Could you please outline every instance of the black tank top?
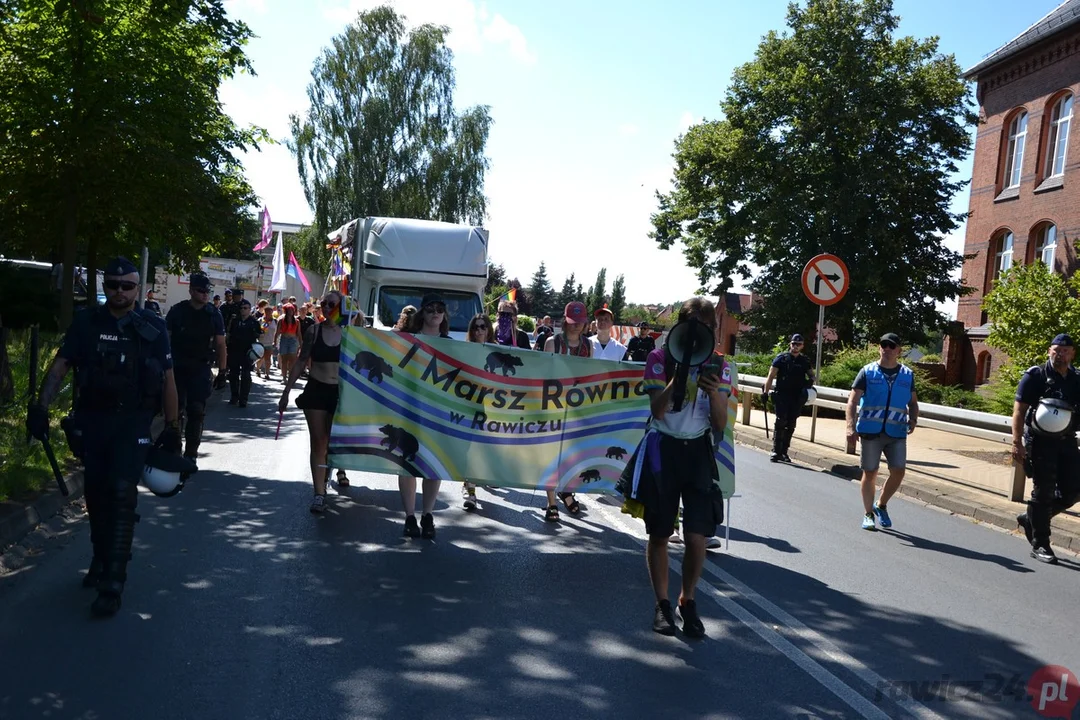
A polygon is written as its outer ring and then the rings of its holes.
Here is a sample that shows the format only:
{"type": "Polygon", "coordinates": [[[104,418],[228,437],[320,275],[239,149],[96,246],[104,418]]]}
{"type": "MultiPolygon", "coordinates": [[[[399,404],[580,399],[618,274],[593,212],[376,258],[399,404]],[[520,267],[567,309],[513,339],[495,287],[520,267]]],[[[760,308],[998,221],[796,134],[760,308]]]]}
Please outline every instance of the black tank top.
{"type": "Polygon", "coordinates": [[[340,344],[336,346],[329,346],[322,340],[321,333],[322,328],[321,324],[316,327],[315,334],[315,339],[312,347],[311,358],[313,362],[327,362],[338,363],[340,359],[340,344]]]}

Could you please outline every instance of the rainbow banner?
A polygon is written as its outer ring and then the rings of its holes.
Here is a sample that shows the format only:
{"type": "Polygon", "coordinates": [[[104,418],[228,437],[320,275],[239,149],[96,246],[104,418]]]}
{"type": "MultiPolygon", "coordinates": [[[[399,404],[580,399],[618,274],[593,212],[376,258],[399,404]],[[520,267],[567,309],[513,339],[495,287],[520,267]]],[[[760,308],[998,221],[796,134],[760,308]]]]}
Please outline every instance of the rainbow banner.
{"type": "MultiPolygon", "coordinates": [[[[578,358],[388,331],[350,327],[344,331],[340,369],[340,398],[330,440],[331,464],[335,467],[518,488],[586,492],[610,492],[644,434],[649,407],[640,364],[578,358]]],[[[734,492],[734,427],[738,398],[729,393],[728,424],[716,455],[725,498],[734,492]]],[[[730,366],[732,387],[738,388],[734,366],[730,366]]]]}

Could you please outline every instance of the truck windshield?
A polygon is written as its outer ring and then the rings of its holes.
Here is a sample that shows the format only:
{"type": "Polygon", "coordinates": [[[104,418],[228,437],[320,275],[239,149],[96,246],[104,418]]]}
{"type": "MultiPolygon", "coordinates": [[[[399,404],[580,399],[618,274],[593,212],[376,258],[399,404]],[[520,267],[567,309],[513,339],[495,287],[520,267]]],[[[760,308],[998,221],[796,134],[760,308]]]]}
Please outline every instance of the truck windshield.
{"type": "Polygon", "coordinates": [[[441,295],[446,303],[450,331],[465,332],[472,317],[482,311],[480,300],[476,294],[463,291],[443,290],[412,287],[381,287],[379,296],[378,311],[379,324],[390,328],[396,323],[402,309],[409,304],[419,309],[422,297],[430,291],[441,295]]]}

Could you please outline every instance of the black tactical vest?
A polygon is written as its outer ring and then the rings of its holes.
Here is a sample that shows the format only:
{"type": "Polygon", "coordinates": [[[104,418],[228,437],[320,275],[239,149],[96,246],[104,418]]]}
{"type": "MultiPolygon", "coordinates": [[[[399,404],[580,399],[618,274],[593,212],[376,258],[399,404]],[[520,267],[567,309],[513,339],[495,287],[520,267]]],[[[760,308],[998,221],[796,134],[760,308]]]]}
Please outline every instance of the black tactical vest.
{"type": "Polygon", "coordinates": [[[164,370],[153,354],[153,343],[162,332],[141,314],[150,312],[136,309],[120,320],[114,320],[105,307],[92,312],[90,320],[82,331],[86,333],[86,342],[81,346],[88,349],[88,357],[79,357],[76,366],[76,377],[79,390],[78,409],[95,412],[129,412],[146,411],[155,412],[160,408],[164,374],[164,370]]]}
{"type": "Polygon", "coordinates": [[[171,328],[171,343],[174,365],[181,367],[195,367],[207,364],[211,358],[211,350],[214,333],[213,315],[216,311],[209,304],[200,310],[193,308],[189,301],[183,301],[177,306],[171,328]]]}

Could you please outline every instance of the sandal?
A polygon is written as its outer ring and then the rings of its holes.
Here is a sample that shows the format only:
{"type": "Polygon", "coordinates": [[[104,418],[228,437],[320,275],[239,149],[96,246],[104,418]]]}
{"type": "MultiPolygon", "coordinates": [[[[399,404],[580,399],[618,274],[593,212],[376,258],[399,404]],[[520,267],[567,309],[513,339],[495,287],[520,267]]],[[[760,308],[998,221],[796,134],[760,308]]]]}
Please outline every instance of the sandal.
{"type": "Polygon", "coordinates": [[[563,502],[569,512],[573,515],[577,515],[581,509],[581,505],[576,499],[573,493],[566,492],[568,493],[559,493],[558,496],[563,502]]]}
{"type": "Polygon", "coordinates": [[[551,505],[546,508],[544,519],[548,522],[557,522],[560,520],[558,507],[555,505],[551,505]]]}
{"type": "Polygon", "coordinates": [[[337,483],[339,487],[350,487],[349,479],[343,469],[338,469],[336,475],[337,483]]]}

